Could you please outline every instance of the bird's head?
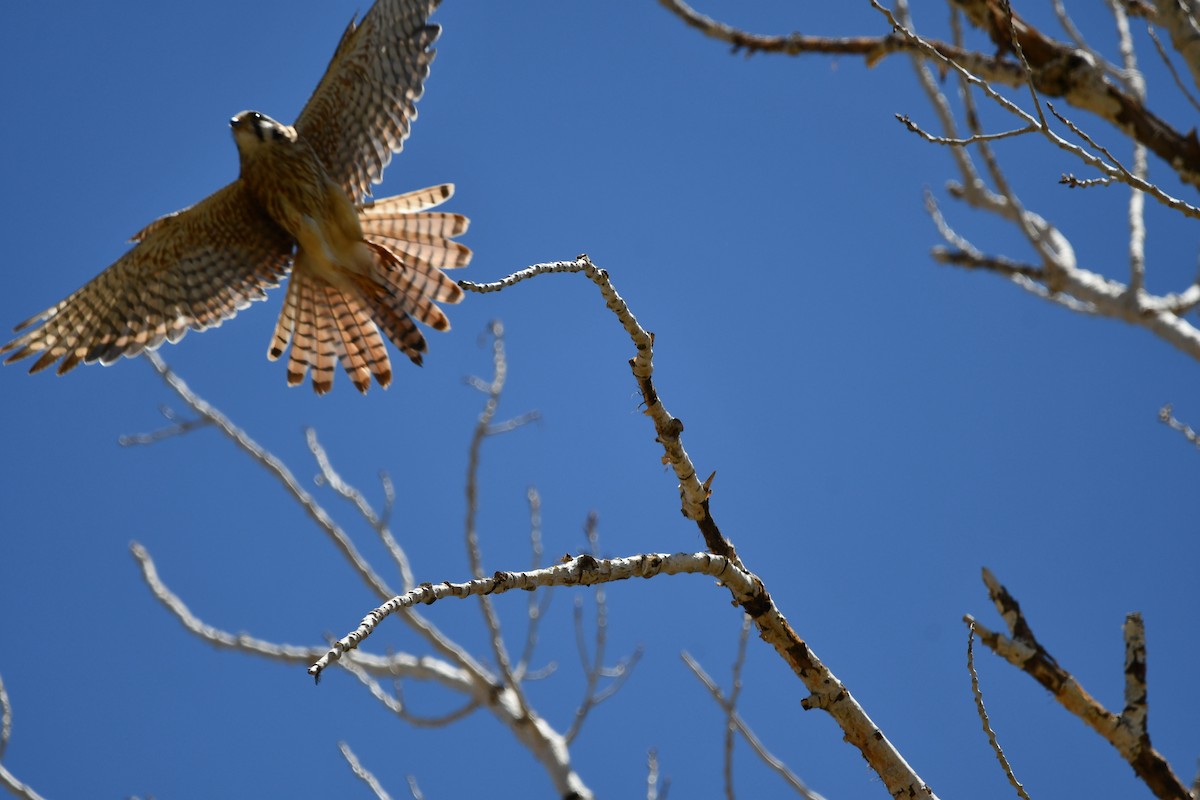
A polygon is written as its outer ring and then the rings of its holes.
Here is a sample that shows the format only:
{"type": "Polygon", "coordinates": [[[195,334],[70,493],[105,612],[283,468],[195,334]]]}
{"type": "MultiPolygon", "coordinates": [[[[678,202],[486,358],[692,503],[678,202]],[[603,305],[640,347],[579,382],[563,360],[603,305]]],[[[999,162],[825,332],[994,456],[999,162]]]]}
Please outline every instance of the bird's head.
{"type": "Polygon", "coordinates": [[[259,148],[294,142],[297,135],[295,129],[256,111],[243,111],[232,118],[230,122],[236,145],[242,158],[253,155],[259,148]]]}

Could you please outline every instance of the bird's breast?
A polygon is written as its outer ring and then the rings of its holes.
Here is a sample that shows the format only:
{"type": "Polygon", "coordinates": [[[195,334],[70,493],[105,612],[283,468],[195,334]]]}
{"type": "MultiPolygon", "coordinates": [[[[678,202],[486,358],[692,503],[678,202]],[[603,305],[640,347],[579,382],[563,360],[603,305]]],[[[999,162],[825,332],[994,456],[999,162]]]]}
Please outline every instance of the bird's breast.
{"type": "Polygon", "coordinates": [[[342,189],[328,178],[319,160],[313,152],[299,143],[268,149],[243,168],[243,177],[251,193],[274,220],[294,237],[305,258],[297,258],[297,263],[304,262],[325,275],[339,269],[362,273],[365,246],[355,207],[342,189]]]}

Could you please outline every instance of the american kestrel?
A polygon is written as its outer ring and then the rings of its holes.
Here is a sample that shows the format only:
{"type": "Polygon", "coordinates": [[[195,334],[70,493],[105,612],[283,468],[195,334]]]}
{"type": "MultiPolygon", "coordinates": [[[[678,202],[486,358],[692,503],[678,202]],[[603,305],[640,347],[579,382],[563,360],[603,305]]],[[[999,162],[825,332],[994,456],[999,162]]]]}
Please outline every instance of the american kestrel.
{"type": "Polygon", "coordinates": [[[188,331],[218,326],[292,273],[267,357],[275,361],[291,346],[287,369],[288,385],[300,384],[311,367],[315,392],[329,392],[338,360],[358,390],[366,393],[372,376],[384,388],[391,382],[391,366],[383,335],[418,365],[427,346],[413,319],[440,331],[450,326],[438,303],[458,303],[464,292],[440,270],[467,265],[471,250],[451,239],[467,230],[463,215],[428,211],[452,196],[450,183],[371,202],[370,189],[408,136],[441,27],[426,21],[441,0],[377,0],[360,22],[351,20],[320,83],[292,127],[250,110],[237,114],[231,121],[241,172],[236,180],[195,205],[154,221],[132,237],[136,245],[97,277],[63,301],[15,327],[23,333],[0,349],[7,363],[36,355],[31,374],[59,361],[60,376],[82,362],[107,364],[180,339],[188,331]]]}

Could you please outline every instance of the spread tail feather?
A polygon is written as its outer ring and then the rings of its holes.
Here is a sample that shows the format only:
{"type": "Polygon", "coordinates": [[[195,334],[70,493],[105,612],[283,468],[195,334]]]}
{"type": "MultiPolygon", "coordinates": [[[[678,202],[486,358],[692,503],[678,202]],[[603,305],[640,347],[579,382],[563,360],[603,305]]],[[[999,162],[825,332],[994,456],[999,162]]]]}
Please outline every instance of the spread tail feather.
{"type": "Polygon", "coordinates": [[[458,303],[464,291],[441,270],[466,266],[472,255],[469,249],[451,239],[467,231],[468,221],[463,215],[429,211],[453,195],[453,185],[446,184],[377,200],[357,208],[364,241],[356,247],[353,263],[333,267],[334,273],[307,260],[304,250],[298,251],[268,355],[274,361],[290,349],[287,364],[288,385],[302,384],[311,369],[313,386],[319,395],[331,390],[336,360],[361,392],[367,392],[372,376],[384,388],[391,382],[392,373],[384,337],[419,366],[427,347],[417,321],[436,330],[449,330],[450,322],[437,303],[458,303]]]}
{"type": "Polygon", "coordinates": [[[320,277],[298,269],[293,272],[268,354],[268,359],[277,360],[291,345],[287,365],[287,382],[293,386],[302,383],[311,368],[313,389],[320,395],[332,389],[335,361],[339,361],[358,391],[367,393],[372,375],[381,387],[388,387],[392,377],[390,358],[371,313],[355,289],[341,290],[320,277]]]}

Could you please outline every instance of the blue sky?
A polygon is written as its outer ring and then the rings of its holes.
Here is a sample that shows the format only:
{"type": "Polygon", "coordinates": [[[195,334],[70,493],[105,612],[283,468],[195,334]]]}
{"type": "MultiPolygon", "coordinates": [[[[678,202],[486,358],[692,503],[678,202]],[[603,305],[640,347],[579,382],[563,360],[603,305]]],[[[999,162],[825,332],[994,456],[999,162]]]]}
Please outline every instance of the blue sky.
{"type": "MultiPolygon", "coordinates": [[[[447,3],[435,17],[446,27],[411,140],[387,172],[381,196],[449,180],[459,187],[451,207],[472,217],[470,280],[493,280],[532,263],[591,254],[656,338],[657,385],[702,475],[715,470],[713,514],[796,627],[940,796],[1008,796],[974,716],[964,662],[964,612],[999,627],[978,576],[985,564],[1017,595],[1043,644],[1109,708],[1121,707],[1122,619],[1138,609],[1148,625],[1151,736],[1187,780],[1198,756],[1196,488],[1200,454],[1155,419],[1163,402],[1200,424],[1200,366],[1138,328],[1067,313],[991,276],[936,266],[927,255],[937,236],[921,206],[925,187],[939,193],[953,222],[984,247],[1023,257],[1008,231],[944,199],[949,157],[902,130],[893,113],[932,120],[906,63],[737,56],[682,26],[655,3],[447,3]]],[[[346,675],[333,673],[316,689],[301,671],[210,648],[187,635],[148,595],[127,549],[134,539],[149,548],[165,581],[210,625],[298,645],[345,633],[376,603],[278,485],[212,430],[127,450],[117,437],[161,427],[160,405],[180,406],[145,363],[126,361],[56,377],[0,368],[3,503],[0,512],[0,665],[16,714],[5,765],[48,797],[366,796],[335,749],[344,738],[397,798],[413,773],[429,797],[520,783],[531,797],[551,792],[533,759],[483,714],[445,730],[417,730],[391,718],[346,675]]],[[[510,371],[501,417],[538,409],[543,421],[485,445],[480,515],[488,570],[527,565],[526,487],[542,492],[547,557],[583,551],[586,513],[599,513],[603,555],[699,550],[627,371],[632,346],[583,277],[552,276],[451,308],[452,332],[432,335],[425,368],[399,366],[392,389],[359,396],[341,374],[330,396],[285,387],[283,365],[264,359],[281,293],[221,327],[160,351],[187,381],[313,484],[302,428],[315,426],[341,473],[379,501],[377,471],[387,469],[399,488],[394,528],[412,555],[418,580],[464,580],[463,482],[470,431],[483,399],[462,380],[490,369],[481,335],[492,318],[505,322],[510,371]]],[[[237,175],[227,119],[246,107],[291,121],[317,81],[356,2],[213,1],[200,4],[68,4],[58,13],[16,3],[0,29],[0,87],[10,106],[1,130],[8,287],[0,296],[0,321],[10,325],[61,299],[123,253],[127,237],[153,218],[195,202],[237,175]]],[[[606,797],[642,793],[646,750],[655,746],[676,798],[720,793],[721,714],[678,657],[686,649],[726,683],[741,620],[723,591],[694,576],[609,589],[611,652],[647,651],[623,693],[596,710],[573,750],[584,782],[606,797]]],[[[1022,781],[1041,796],[1139,796],[1128,766],[1025,676],[978,652],[991,717],[1022,781]]],[[[882,797],[883,788],[824,715],[799,710],[804,690],[763,644],[752,640],[742,713],[776,754],[827,797],[882,797]]],[[[1070,235],[1083,264],[1123,277],[1124,191],[1073,192],[1054,186],[1061,171],[1083,172],[1063,156],[1014,142],[1002,148],[1019,193],[1070,235]]],[[[701,9],[753,30],[843,35],[887,32],[867,3],[712,2],[701,9]]],[[[539,713],[565,730],[582,687],[570,618],[575,592],[558,591],[543,627],[541,658],[558,672],[530,689],[539,713]]],[[[1153,208],[1149,224],[1149,289],[1182,291],[1196,270],[1195,232],[1153,208]]],[[[480,615],[470,602],[431,608],[430,618],[483,655],[480,615]]],[[[745,797],[783,794],[782,783],[739,749],[739,787],[745,797]]],[[[1194,113],[1161,81],[1150,102],[1186,130],[1194,113]]],[[[408,684],[405,697],[424,714],[445,713],[455,700],[408,684]]],[[[346,505],[317,490],[383,569],[383,558],[346,505]]],[[[497,600],[509,629],[519,630],[525,596],[497,600]]],[[[379,650],[413,645],[392,627],[370,643],[379,650]]],[[[1091,5],[1080,24],[1106,33],[1106,22],[1091,5]]]]}

